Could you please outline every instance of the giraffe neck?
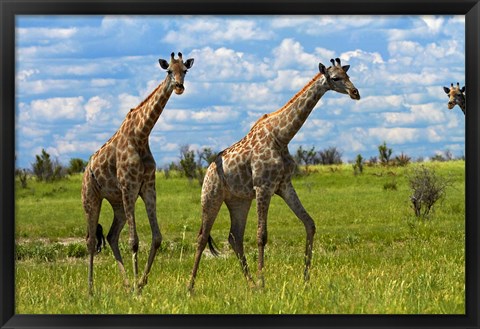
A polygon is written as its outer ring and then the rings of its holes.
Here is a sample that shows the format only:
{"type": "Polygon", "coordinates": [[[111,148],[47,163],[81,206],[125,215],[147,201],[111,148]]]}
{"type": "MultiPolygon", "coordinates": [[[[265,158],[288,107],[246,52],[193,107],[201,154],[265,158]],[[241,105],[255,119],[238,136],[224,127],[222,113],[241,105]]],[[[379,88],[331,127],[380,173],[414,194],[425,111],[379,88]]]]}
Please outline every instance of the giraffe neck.
{"type": "Polygon", "coordinates": [[[465,113],[465,109],[466,110],[465,98],[463,98],[463,102],[459,104],[458,104],[465,116],[466,111],[465,113]]]}
{"type": "Polygon", "coordinates": [[[138,111],[138,117],[136,120],[135,135],[141,139],[147,139],[161,114],[173,91],[174,87],[169,76],[167,76],[163,82],[137,107],[138,111]]]}
{"type": "Polygon", "coordinates": [[[272,126],[272,132],[278,142],[284,145],[287,145],[304,124],[311,112],[320,99],[329,89],[325,76],[318,74],[299,92],[283,107],[279,110],[269,115],[272,126]]]}

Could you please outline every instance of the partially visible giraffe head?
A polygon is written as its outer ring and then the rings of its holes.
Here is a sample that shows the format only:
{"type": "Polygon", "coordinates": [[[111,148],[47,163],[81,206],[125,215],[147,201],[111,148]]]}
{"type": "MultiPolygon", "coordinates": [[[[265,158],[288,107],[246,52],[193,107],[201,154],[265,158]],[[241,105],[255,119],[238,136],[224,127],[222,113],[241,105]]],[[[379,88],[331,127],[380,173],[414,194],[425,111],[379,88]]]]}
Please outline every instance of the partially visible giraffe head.
{"type": "Polygon", "coordinates": [[[443,88],[445,92],[449,97],[448,108],[449,110],[453,109],[455,105],[459,105],[459,107],[463,110],[465,107],[465,97],[464,93],[466,89],[464,85],[461,89],[460,85],[457,81],[457,85],[455,87],[452,82],[450,88],[444,87],[443,88]]]}
{"type": "Polygon", "coordinates": [[[352,99],[356,100],[360,100],[360,95],[358,90],[353,84],[350,80],[347,72],[350,66],[348,65],[342,66],[339,58],[331,59],[332,66],[326,68],[321,62],[319,65],[320,72],[325,75],[329,84],[331,90],[344,94],[348,94],[352,99]]]}
{"type": "Polygon", "coordinates": [[[178,53],[178,59],[173,58],[175,55],[172,51],[170,63],[163,59],[159,59],[159,63],[162,69],[166,70],[171,79],[171,83],[175,85],[174,86],[175,93],[179,95],[183,93],[185,88],[183,84],[184,82],[184,78],[187,72],[193,65],[194,60],[193,58],[187,59],[184,63],[183,61],[181,52],[178,53]]]}

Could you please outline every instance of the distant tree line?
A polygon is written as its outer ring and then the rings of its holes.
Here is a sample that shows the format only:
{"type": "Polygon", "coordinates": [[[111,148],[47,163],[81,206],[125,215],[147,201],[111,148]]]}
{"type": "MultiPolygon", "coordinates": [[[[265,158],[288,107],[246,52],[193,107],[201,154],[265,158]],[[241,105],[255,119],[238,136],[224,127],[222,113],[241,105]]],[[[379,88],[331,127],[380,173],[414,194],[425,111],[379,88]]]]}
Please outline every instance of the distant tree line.
{"type": "Polygon", "coordinates": [[[27,188],[27,179],[29,176],[33,176],[39,181],[50,182],[62,179],[69,175],[83,172],[88,162],[79,158],[71,158],[68,166],[62,165],[57,158],[53,159],[49,153],[44,149],[42,149],[41,153],[35,156],[35,162],[31,164],[31,169],[16,169],[15,175],[19,178],[22,187],[27,188]]]}
{"type": "MultiPolygon", "coordinates": [[[[27,177],[32,176],[41,181],[50,182],[64,178],[69,175],[83,172],[88,162],[79,158],[72,158],[67,166],[62,165],[57,158],[53,159],[48,152],[42,149],[41,153],[35,156],[35,162],[31,164],[31,169],[17,169],[16,174],[20,181],[22,187],[27,187],[27,177]]],[[[192,181],[196,180],[202,185],[206,169],[215,159],[219,152],[207,147],[197,150],[192,149],[188,143],[180,147],[178,161],[174,161],[158,170],[162,171],[168,179],[172,171],[176,172],[192,181]]],[[[311,170],[311,166],[318,165],[338,165],[342,164],[342,153],[337,147],[331,146],[317,152],[314,146],[310,148],[305,148],[301,145],[292,156],[297,164],[296,174],[309,174],[311,170]]],[[[378,156],[372,156],[366,161],[361,154],[358,154],[352,164],[354,175],[362,174],[364,166],[373,166],[377,165],[386,166],[406,166],[412,161],[411,157],[402,152],[394,157],[392,148],[389,148],[384,141],[378,148],[378,156]]],[[[430,158],[433,161],[450,161],[455,159],[451,151],[447,150],[442,154],[436,154],[430,158]]],[[[423,162],[424,158],[418,158],[416,162],[423,162]]]]}

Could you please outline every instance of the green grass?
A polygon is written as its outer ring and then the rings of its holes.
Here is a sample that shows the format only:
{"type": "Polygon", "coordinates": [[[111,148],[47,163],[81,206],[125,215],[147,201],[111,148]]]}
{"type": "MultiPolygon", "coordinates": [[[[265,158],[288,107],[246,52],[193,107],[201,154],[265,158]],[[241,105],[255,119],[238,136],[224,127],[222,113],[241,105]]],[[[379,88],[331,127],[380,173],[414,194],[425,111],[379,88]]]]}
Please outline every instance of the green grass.
{"type": "MultiPolygon", "coordinates": [[[[354,176],[351,165],[312,167],[315,172],[294,179],[293,183],[305,207],[314,219],[317,225],[310,282],[303,283],[303,252],[305,244],[305,228],[278,196],[272,199],[268,221],[268,242],[266,248],[265,289],[249,289],[237,260],[228,244],[229,216],[224,205],[211,232],[223,256],[215,258],[204,252],[193,295],[187,295],[187,286],[193,261],[196,237],[200,224],[200,186],[176,175],[166,180],[160,173],[157,177],[157,213],[164,240],[151,272],[147,286],[139,294],[123,289],[121,277],[109,247],[95,258],[94,297],[88,297],[87,270],[88,257],[84,241],[86,226],[80,199],[81,175],[52,183],[39,183],[30,178],[27,189],[16,188],[16,313],[98,313],[131,314],[147,313],[164,314],[206,313],[333,314],[465,314],[465,242],[464,161],[426,164],[439,174],[453,180],[445,199],[437,203],[433,214],[427,219],[416,219],[408,201],[410,193],[406,176],[412,166],[395,168],[365,167],[363,175],[354,176]],[[395,184],[396,189],[384,187],[395,184]]],[[[137,203],[136,219],[140,242],[139,262],[142,270],[146,261],[151,235],[143,201],[137,203]]],[[[256,268],[256,213],[254,202],[249,214],[245,237],[246,256],[253,274],[256,268]]],[[[121,247],[129,277],[132,278],[131,257],[127,242],[127,229],[121,234],[121,247]]],[[[109,203],[104,201],[100,220],[107,232],[113,216],[109,203]]]]}

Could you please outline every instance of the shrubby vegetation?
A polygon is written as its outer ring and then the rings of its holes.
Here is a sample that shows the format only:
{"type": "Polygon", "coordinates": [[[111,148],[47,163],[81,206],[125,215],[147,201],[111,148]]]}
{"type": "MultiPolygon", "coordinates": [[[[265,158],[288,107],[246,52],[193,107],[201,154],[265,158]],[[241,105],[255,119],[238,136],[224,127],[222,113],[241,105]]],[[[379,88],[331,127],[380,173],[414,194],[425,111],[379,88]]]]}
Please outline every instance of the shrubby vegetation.
{"type": "Polygon", "coordinates": [[[437,175],[433,168],[428,168],[423,165],[419,167],[414,167],[409,175],[409,185],[412,191],[410,198],[415,215],[418,217],[426,218],[437,201],[445,197],[447,187],[451,185],[450,180],[441,176],[437,175]]]}
{"type": "MultiPolygon", "coordinates": [[[[186,177],[191,183],[196,180],[201,187],[205,175],[206,169],[217,156],[218,152],[208,147],[198,150],[193,150],[189,144],[180,146],[179,154],[179,160],[164,167],[158,169],[166,179],[179,176],[186,177]]],[[[29,177],[34,177],[39,181],[50,182],[61,179],[73,174],[83,172],[88,162],[79,158],[72,158],[67,166],[63,166],[57,159],[53,159],[43,148],[41,154],[36,155],[36,161],[31,165],[31,169],[17,169],[16,174],[22,187],[27,187],[29,177]]],[[[314,146],[307,148],[300,146],[292,156],[297,163],[296,174],[301,176],[310,174],[312,166],[321,165],[342,165],[342,153],[337,147],[331,146],[317,152],[314,146]]],[[[393,149],[384,141],[378,148],[378,156],[372,156],[367,160],[359,153],[351,164],[355,176],[363,174],[364,166],[372,167],[379,165],[384,167],[407,166],[412,162],[412,158],[403,152],[395,156],[393,149]]],[[[451,151],[447,150],[442,154],[436,154],[431,157],[431,161],[451,161],[455,159],[451,151]]],[[[424,162],[423,157],[419,157],[415,162],[424,162]]],[[[333,166],[330,170],[336,170],[333,166]]],[[[464,160],[464,156],[459,158],[464,160]]]]}

